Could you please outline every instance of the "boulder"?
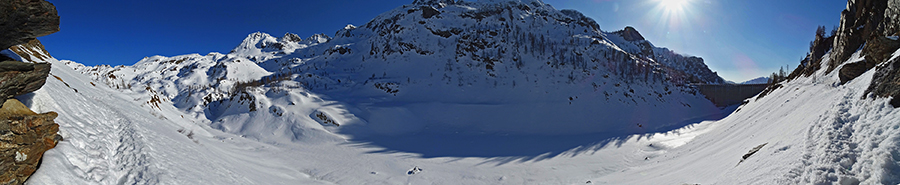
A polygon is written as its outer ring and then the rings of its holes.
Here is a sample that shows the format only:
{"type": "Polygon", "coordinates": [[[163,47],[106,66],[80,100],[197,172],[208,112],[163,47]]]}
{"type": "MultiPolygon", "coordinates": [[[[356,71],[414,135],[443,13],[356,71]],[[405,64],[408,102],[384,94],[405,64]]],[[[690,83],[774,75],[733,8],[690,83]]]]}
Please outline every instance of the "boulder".
{"type": "Polygon", "coordinates": [[[896,40],[896,38],[890,38],[882,36],[874,37],[866,42],[866,44],[863,49],[863,53],[867,61],[872,61],[876,64],[882,63],[888,59],[900,46],[900,40],[896,40]]]}
{"type": "Polygon", "coordinates": [[[25,43],[37,37],[48,35],[59,31],[59,18],[55,6],[48,2],[43,0],[0,0],[0,48],[8,48],[12,46],[25,43]]]}
{"type": "Polygon", "coordinates": [[[53,121],[58,115],[54,112],[38,114],[31,111],[31,110],[16,99],[8,99],[0,108],[0,184],[23,184],[37,169],[44,152],[55,147],[62,137],[57,134],[59,125],[53,121]]]}
{"type": "Polygon", "coordinates": [[[41,88],[44,84],[49,75],[50,69],[50,63],[39,63],[35,64],[31,63],[26,63],[15,61],[5,61],[0,63],[0,102],[17,96],[32,92],[41,88]]]}
{"type": "Polygon", "coordinates": [[[879,64],[885,62],[900,46],[900,41],[885,37],[874,37],[867,41],[861,53],[866,57],[862,61],[853,63],[845,64],[839,71],[839,76],[841,84],[853,79],[879,64]]]}
{"type": "Polygon", "coordinates": [[[870,62],[867,60],[863,60],[863,61],[852,63],[845,64],[839,71],[839,78],[841,85],[849,81],[854,79],[868,70],[874,67],[874,62],[870,62]]]}

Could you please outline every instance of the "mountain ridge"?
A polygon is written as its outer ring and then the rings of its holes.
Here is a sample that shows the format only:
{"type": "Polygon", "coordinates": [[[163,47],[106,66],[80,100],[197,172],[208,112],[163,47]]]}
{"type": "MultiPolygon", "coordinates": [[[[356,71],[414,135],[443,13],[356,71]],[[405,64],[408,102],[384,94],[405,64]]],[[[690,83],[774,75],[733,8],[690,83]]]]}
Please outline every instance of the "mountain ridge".
{"type": "Polygon", "coordinates": [[[264,129],[263,133],[283,131],[288,140],[299,140],[305,131],[287,131],[268,127],[300,127],[359,135],[382,134],[398,134],[419,132],[438,127],[442,128],[481,131],[489,133],[550,134],[609,132],[620,130],[635,133],[674,127],[672,120],[682,120],[712,112],[717,108],[686,84],[693,83],[724,83],[723,79],[708,69],[701,58],[681,55],[665,48],[655,47],[631,26],[616,32],[605,32],[591,19],[574,10],[558,10],[540,1],[415,1],[379,15],[360,27],[349,25],[337,31],[333,38],[320,33],[303,40],[290,32],[279,38],[260,32],[251,33],[230,53],[193,54],[170,57],[155,56],[146,58],[132,66],[86,66],[69,62],[70,66],[112,87],[148,95],[147,103],[166,101],[196,117],[208,120],[222,130],[244,135],[260,135],[239,129],[251,124],[264,129]],[[349,114],[330,112],[328,118],[346,115],[345,122],[331,120],[343,128],[332,128],[329,124],[308,125],[319,118],[320,110],[290,110],[292,102],[277,103],[278,92],[289,92],[288,99],[296,100],[311,93],[331,101],[337,101],[340,108],[331,111],[349,111],[349,114]],[[635,116],[620,124],[594,123],[583,120],[624,119],[586,114],[595,111],[632,115],[635,108],[656,110],[658,116],[650,117],[635,116]],[[246,122],[248,113],[252,117],[278,118],[282,115],[304,115],[269,126],[246,122]],[[565,124],[549,125],[551,115],[563,115],[565,124]],[[524,105],[554,107],[558,112],[536,108],[517,108],[511,105],[524,105]],[[465,119],[464,123],[441,121],[445,119],[459,119],[471,114],[480,116],[465,119]],[[397,121],[411,123],[381,128],[382,123],[397,121]],[[509,110],[502,111],[484,106],[507,106],[509,110]],[[246,121],[242,123],[222,121],[229,117],[246,121]],[[527,119],[514,116],[523,113],[534,115],[527,119]],[[397,115],[389,119],[379,118],[383,115],[397,115]]]}

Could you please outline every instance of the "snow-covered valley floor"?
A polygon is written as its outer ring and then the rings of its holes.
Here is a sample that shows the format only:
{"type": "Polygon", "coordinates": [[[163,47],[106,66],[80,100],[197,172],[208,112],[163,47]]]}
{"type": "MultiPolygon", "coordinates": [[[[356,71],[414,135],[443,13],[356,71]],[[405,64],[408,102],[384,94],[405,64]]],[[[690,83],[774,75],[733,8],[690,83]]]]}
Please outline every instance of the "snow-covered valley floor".
{"type": "Polygon", "coordinates": [[[52,59],[52,76],[41,90],[18,98],[37,112],[57,111],[63,142],[45,154],[42,166],[27,183],[32,184],[586,184],[802,184],[828,182],[875,184],[898,184],[900,180],[900,112],[888,104],[886,99],[861,99],[874,70],[844,85],[837,85],[837,74],[817,74],[785,83],[781,89],[751,102],[728,115],[735,106],[720,113],[674,124],[684,127],[653,134],[505,135],[466,133],[427,128],[415,134],[355,136],[342,135],[318,137],[314,133],[296,142],[270,142],[223,131],[192,115],[187,115],[170,104],[144,103],[145,95],[114,90],[92,81],[86,76],[52,59]],[[760,149],[743,161],[742,156],[761,145],[760,149]],[[717,121],[699,121],[705,119],[721,119],[717,121]]]}

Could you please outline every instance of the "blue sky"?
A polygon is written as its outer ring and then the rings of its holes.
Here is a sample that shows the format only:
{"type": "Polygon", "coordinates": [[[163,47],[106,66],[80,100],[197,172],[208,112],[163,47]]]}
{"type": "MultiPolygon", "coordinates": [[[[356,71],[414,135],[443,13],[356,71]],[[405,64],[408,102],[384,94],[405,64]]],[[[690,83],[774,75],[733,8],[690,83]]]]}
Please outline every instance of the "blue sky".
{"type": "MultiPolygon", "coordinates": [[[[288,31],[304,37],[317,33],[332,35],[347,24],[362,25],[381,13],[414,0],[319,0],[315,1],[297,0],[286,1],[268,0],[241,1],[233,0],[170,0],[136,1],[108,0],[70,1],[48,0],[56,6],[61,18],[61,32],[39,38],[54,57],[76,61],[88,65],[108,64],[113,65],[130,65],[147,56],[159,55],[170,56],[193,53],[228,52],[240,43],[249,33],[260,31],[279,36],[288,31]]],[[[663,0],[543,0],[559,9],[575,9],[596,20],[604,31],[615,31],[631,25],[656,46],[667,47],[678,53],[703,57],[707,65],[725,79],[738,82],[769,74],[783,66],[795,67],[808,50],[808,44],[813,38],[816,26],[823,25],[829,29],[838,24],[840,12],[847,5],[844,0],[663,0]],[[684,1],[684,3],[667,3],[663,1],[684,1]]]]}

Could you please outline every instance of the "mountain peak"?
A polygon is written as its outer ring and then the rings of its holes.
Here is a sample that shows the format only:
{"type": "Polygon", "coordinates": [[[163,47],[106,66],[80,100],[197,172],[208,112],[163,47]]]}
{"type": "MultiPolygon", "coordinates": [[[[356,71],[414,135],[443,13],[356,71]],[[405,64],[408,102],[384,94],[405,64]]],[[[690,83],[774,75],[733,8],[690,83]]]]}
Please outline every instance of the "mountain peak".
{"type": "Polygon", "coordinates": [[[301,38],[297,35],[293,33],[285,33],[285,35],[279,40],[290,42],[298,42],[302,41],[302,38],[301,38]]]}
{"type": "Polygon", "coordinates": [[[236,52],[252,50],[262,48],[266,48],[269,44],[278,42],[278,39],[266,33],[260,32],[255,32],[248,35],[242,42],[239,46],[232,50],[232,52],[236,52]]]}
{"type": "Polygon", "coordinates": [[[412,4],[417,5],[427,5],[431,6],[443,4],[449,5],[450,4],[456,4],[456,1],[452,0],[414,0],[412,4]]]}
{"type": "Polygon", "coordinates": [[[623,30],[620,30],[613,33],[615,33],[622,36],[625,40],[630,41],[634,41],[645,40],[645,38],[634,28],[630,26],[626,26],[623,30]]]}
{"type": "Polygon", "coordinates": [[[305,40],[311,44],[322,43],[330,41],[332,39],[329,36],[321,33],[317,34],[315,34],[306,39],[305,40]]]}

